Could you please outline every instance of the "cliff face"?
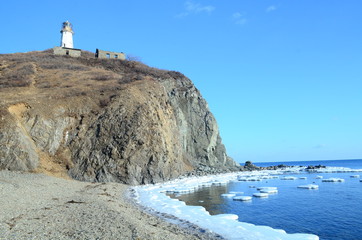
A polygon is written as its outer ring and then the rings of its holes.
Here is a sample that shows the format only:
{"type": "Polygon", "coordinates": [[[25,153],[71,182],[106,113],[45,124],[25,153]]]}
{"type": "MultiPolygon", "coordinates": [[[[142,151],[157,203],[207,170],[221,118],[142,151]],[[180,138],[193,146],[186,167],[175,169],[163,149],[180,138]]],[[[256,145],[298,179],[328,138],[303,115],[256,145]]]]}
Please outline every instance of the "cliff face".
{"type": "Polygon", "coordinates": [[[155,69],[136,62],[109,60],[101,60],[89,58],[70,58],[63,56],[54,56],[47,52],[5,55],[0,55],[0,91],[1,97],[0,114],[0,169],[45,172],[86,181],[112,181],[133,184],[153,183],[174,178],[201,166],[206,166],[221,169],[237,169],[236,163],[228,157],[219,135],[217,124],[205,101],[190,80],[179,73],[155,69]]]}

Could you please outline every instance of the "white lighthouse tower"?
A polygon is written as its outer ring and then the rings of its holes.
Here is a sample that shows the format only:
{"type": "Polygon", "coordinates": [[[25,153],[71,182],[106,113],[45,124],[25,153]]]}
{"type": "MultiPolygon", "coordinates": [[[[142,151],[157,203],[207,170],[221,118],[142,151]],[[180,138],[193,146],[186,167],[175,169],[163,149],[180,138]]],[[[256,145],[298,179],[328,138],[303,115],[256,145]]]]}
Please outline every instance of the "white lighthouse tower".
{"type": "Polygon", "coordinates": [[[62,36],[61,37],[61,47],[68,48],[73,48],[73,33],[74,33],[72,28],[72,24],[68,21],[64,22],[63,22],[61,31],[60,31],[62,36]]]}

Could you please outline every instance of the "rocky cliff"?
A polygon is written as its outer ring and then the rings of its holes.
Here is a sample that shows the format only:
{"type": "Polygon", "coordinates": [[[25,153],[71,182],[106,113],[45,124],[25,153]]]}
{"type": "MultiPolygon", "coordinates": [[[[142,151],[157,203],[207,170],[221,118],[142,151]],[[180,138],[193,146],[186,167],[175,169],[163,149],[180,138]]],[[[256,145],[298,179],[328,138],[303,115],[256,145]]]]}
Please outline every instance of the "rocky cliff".
{"type": "Polygon", "coordinates": [[[72,58],[65,56],[55,56],[49,51],[0,55],[0,169],[41,172],[86,181],[111,181],[132,184],[154,183],[174,178],[191,171],[205,167],[224,170],[234,170],[238,168],[236,163],[228,157],[220,137],[217,124],[205,101],[190,80],[180,73],[151,68],[139,62],[95,59],[91,57],[72,58]]]}

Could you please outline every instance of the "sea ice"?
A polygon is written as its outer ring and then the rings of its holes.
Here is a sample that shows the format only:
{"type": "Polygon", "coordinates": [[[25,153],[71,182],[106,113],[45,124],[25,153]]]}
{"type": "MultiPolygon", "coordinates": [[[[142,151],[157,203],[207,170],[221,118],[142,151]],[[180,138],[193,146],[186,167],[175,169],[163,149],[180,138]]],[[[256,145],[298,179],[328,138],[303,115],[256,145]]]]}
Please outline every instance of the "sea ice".
{"type": "Polygon", "coordinates": [[[298,186],[298,188],[307,189],[317,189],[320,187],[318,185],[310,184],[306,185],[302,185],[298,186]]]}
{"type": "Polygon", "coordinates": [[[175,188],[174,190],[173,188],[173,193],[180,193],[178,194],[185,193],[189,193],[194,191],[194,189],[188,188],[175,188]]]}
{"type": "Polygon", "coordinates": [[[308,179],[306,178],[308,177],[299,177],[299,179],[304,180],[308,179]]]}
{"type": "Polygon", "coordinates": [[[220,180],[221,181],[216,181],[212,182],[212,185],[225,185],[229,182],[228,181],[224,181],[220,180]]]}
{"type": "Polygon", "coordinates": [[[237,179],[240,181],[261,181],[261,178],[257,177],[242,177],[237,179]]]}
{"type": "MultiPolygon", "coordinates": [[[[210,182],[216,180],[221,182],[226,181],[231,181],[237,178],[237,173],[227,173],[218,175],[177,179],[166,183],[152,184],[133,187],[133,194],[136,201],[144,206],[157,212],[172,215],[179,219],[184,220],[197,225],[206,230],[211,231],[220,235],[226,239],[255,240],[318,240],[318,236],[311,234],[289,234],[280,229],[276,229],[266,226],[259,226],[252,224],[238,221],[237,216],[233,214],[211,215],[202,206],[187,206],[185,202],[170,198],[164,192],[177,189],[194,189],[206,182],[210,182]]],[[[258,195],[264,194],[268,197],[268,194],[262,193],[255,193],[258,195]]],[[[267,171],[261,171],[263,175],[267,171]]]]}
{"type": "Polygon", "coordinates": [[[274,194],[278,193],[278,190],[276,189],[262,189],[261,191],[260,189],[260,193],[274,194]]]}
{"type": "Polygon", "coordinates": [[[323,179],[323,176],[316,176],[316,179],[323,179]]]}
{"type": "Polygon", "coordinates": [[[360,175],[351,175],[353,176],[349,176],[352,178],[360,178],[360,175]]]}
{"type": "Polygon", "coordinates": [[[212,182],[204,182],[199,185],[202,187],[208,187],[212,186],[212,182]]]}
{"type": "Polygon", "coordinates": [[[280,179],[283,180],[296,180],[297,178],[298,177],[290,176],[286,176],[280,179]]]}
{"type": "Polygon", "coordinates": [[[237,196],[233,198],[233,200],[238,201],[248,201],[252,200],[252,197],[250,196],[237,196]]]}
{"type": "Polygon", "coordinates": [[[323,179],[322,182],[343,182],[346,180],[339,178],[331,178],[327,179],[323,179]]]}
{"type": "Polygon", "coordinates": [[[221,194],[221,197],[225,197],[230,198],[236,196],[236,194],[231,193],[227,193],[225,194],[221,194]]]}
{"type": "Polygon", "coordinates": [[[231,191],[228,193],[232,194],[236,194],[234,195],[239,196],[243,194],[244,192],[231,191]]]}
{"type": "Polygon", "coordinates": [[[277,187],[259,187],[256,189],[260,191],[261,190],[277,190],[277,187]]]}
{"type": "Polygon", "coordinates": [[[311,169],[307,170],[308,172],[325,173],[338,173],[355,172],[362,172],[362,169],[354,169],[343,167],[328,167],[324,168],[316,169],[311,169]]]}
{"type": "Polygon", "coordinates": [[[262,198],[266,198],[270,195],[267,193],[254,193],[253,196],[256,197],[262,198]]]}

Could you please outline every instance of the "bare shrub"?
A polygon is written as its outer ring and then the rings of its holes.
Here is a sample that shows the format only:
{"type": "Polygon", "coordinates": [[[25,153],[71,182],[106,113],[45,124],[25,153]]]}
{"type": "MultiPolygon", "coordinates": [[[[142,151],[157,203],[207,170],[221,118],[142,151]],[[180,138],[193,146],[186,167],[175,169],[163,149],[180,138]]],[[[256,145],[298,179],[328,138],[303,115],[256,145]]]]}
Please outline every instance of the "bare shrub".
{"type": "Polygon", "coordinates": [[[131,54],[127,54],[126,60],[129,61],[131,61],[142,62],[141,58],[137,56],[131,54]]]}
{"type": "Polygon", "coordinates": [[[113,79],[114,79],[114,77],[110,75],[102,74],[99,74],[92,76],[91,80],[92,78],[92,80],[101,81],[107,81],[113,79]]]}
{"type": "Polygon", "coordinates": [[[2,71],[2,75],[0,78],[0,88],[15,87],[25,87],[30,85],[31,83],[31,76],[36,73],[35,72],[33,65],[29,64],[22,65],[18,66],[17,64],[13,64],[13,65],[6,69],[2,71]]]}

